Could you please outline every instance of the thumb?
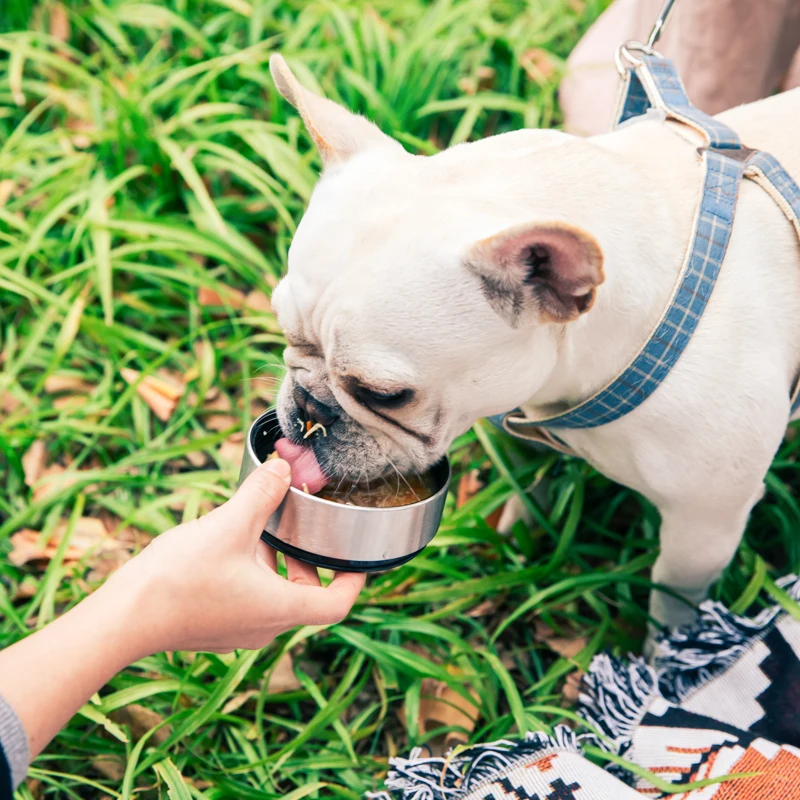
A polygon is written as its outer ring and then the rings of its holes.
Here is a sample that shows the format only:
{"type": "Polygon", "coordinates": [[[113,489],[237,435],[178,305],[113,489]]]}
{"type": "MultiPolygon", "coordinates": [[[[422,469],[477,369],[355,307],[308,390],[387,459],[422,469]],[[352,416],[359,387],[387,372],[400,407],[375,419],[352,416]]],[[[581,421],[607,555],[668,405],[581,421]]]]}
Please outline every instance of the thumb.
{"type": "Polygon", "coordinates": [[[340,622],[345,618],[356,601],[365,583],[366,577],[363,573],[337,573],[331,583],[325,588],[296,583],[290,583],[286,591],[289,596],[295,598],[296,606],[299,610],[297,623],[309,625],[326,625],[340,622]]]}
{"type": "Polygon", "coordinates": [[[248,476],[232,498],[216,511],[226,514],[242,535],[249,539],[256,534],[260,535],[266,525],[269,518],[281,503],[290,485],[291,475],[290,465],[282,459],[273,459],[264,463],[248,476]]]}

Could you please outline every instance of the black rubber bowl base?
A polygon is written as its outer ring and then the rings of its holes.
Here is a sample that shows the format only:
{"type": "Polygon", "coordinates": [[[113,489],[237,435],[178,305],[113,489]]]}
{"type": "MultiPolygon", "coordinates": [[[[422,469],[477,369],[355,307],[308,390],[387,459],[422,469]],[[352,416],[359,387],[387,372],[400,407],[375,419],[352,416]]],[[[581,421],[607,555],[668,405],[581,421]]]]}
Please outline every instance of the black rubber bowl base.
{"type": "Polygon", "coordinates": [[[297,560],[314,566],[341,572],[356,572],[369,573],[386,571],[405,564],[421,553],[424,548],[398,558],[380,561],[358,561],[333,558],[311,553],[288,544],[273,536],[265,530],[261,535],[261,539],[275,549],[297,560]]]}

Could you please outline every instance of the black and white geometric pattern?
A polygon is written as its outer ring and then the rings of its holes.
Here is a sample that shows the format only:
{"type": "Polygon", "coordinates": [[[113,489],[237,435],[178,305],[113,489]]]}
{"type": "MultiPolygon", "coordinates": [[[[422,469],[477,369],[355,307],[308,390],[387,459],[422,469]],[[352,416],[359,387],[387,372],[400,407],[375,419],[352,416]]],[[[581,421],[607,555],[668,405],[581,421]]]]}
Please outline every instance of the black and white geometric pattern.
{"type": "MultiPolygon", "coordinates": [[[[639,659],[624,660],[607,655],[596,656],[587,675],[579,711],[602,736],[577,735],[562,725],[550,736],[533,732],[520,741],[502,741],[472,746],[451,757],[429,758],[419,748],[406,759],[393,759],[385,790],[374,796],[389,800],[633,800],[644,797],[672,797],[678,800],[800,800],[800,623],[777,605],[766,608],[754,617],[739,617],[717,603],[704,603],[697,624],[665,636],[659,644],[658,670],[639,659]],[[604,770],[582,757],[581,745],[585,740],[598,745],[648,771],[653,779],[673,785],[673,793],[667,794],[647,777],[628,775],[621,781],[619,769],[604,770]],[[711,784],[674,793],[674,789],[710,779],[711,784]],[[730,780],[727,776],[753,773],[752,777],[730,780]]],[[[776,583],[793,600],[800,600],[800,579],[792,575],[776,583]]]]}

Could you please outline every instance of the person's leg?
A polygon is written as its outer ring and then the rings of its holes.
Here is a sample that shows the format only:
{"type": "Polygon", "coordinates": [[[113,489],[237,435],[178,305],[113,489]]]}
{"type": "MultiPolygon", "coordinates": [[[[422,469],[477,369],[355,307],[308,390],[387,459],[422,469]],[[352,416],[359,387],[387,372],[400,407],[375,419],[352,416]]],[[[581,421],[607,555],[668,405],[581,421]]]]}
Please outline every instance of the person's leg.
{"type": "Polygon", "coordinates": [[[800,87],[800,47],[796,53],[781,85],[781,91],[787,91],[791,89],[800,87]]]}
{"type": "MultiPolygon", "coordinates": [[[[712,114],[733,106],[761,98],[779,88],[800,45],[800,2],[793,0],[694,0],[677,5],[657,49],[675,61],[693,104],[712,114]]],[[[576,46],[568,61],[568,74],[563,81],[560,94],[566,130],[579,135],[594,135],[609,130],[619,80],[613,62],[613,55],[619,44],[629,39],[646,40],[663,0],[615,0],[576,46]]],[[[800,64],[789,76],[795,86],[800,81],[800,64]]]]}
{"type": "MultiPolygon", "coordinates": [[[[658,47],[661,52],[674,59],[692,102],[707,113],[715,114],[732,107],[766,97],[779,87],[800,44],[800,3],[794,0],[693,0],[689,3],[678,4],[668,27],[658,47]]],[[[650,14],[642,8],[639,24],[646,22],[641,16],[650,14]]]]}

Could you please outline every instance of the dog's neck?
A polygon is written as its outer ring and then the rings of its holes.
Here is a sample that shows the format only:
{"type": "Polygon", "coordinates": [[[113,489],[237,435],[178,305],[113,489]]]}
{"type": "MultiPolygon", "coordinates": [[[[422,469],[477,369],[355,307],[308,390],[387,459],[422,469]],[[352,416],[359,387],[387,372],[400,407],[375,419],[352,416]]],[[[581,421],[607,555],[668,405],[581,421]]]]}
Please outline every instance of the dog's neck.
{"type": "Polygon", "coordinates": [[[667,305],[683,262],[702,177],[693,145],[660,123],[644,123],[586,142],[594,146],[594,157],[587,175],[593,176],[594,188],[586,190],[583,224],[599,238],[605,254],[606,281],[599,289],[595,306],[577,321],[552,329],[553,343],[557,353],[556,364],[544,386],[522,407],[536,414],[558,411],[582,402],[616,378],[643,347],[667,305]],[[648,189],[642,192],[642,176],[648,189]]]}

